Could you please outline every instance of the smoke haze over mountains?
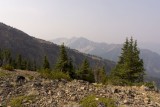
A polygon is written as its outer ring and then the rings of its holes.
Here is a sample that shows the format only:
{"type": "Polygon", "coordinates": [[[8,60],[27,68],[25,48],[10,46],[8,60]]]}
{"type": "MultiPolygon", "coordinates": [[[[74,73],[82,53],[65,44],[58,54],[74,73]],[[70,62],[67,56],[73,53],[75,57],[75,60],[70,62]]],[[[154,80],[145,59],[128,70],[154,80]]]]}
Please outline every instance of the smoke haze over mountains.
{"type": "Polygon", "coordinates": [[[1,12],[0,18],[2,22],[20,29],[28,33],[28,34],[42,39],[49,40],[61,37],[65,37],[70,38],[74,36],[79,37],[84,37],[90,40],[98,42],[102,42],[120,44],[124,41],[126,37],[132,36],[138,40],[139,44],[142,44],[141,47],[148,48],[160,53],[160,51],[156,46],[160,46],[159,42],[160,30],[159,31],[160,25],[160,20],[159,22],[160,16],[160,0],[136,0],[132,1],[122,0],[66,0],[23,0],[3,0],[0,4],[0,14],[1,12]]]}

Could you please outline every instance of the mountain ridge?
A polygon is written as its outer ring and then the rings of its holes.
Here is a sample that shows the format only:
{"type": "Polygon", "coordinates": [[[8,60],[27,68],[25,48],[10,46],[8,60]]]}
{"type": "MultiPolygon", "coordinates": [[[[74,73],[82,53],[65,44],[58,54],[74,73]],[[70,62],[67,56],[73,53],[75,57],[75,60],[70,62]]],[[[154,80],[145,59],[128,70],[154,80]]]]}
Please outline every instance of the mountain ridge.
{"type": "MultiPolygon", "coordinates": [[[[59,46],[51,42],[50,42],[30,36],[22,31],[2,23],[0,23],[0,48],[4,49],[8,49],[13,53],[13,57],[16,57],[17,54],[21,54],[23,58],[30,59],[31,61],[35,60],[39,66],[42,65],[43,59],[45,55],[48,56],[49,61],[51,66],[55,65],[55,63],[57,60],[60,48],[59,46]]],[[[79,66],[86,57],[89,61],[91,66],[93,67],[98,63],[100,63],[100,65],[105,65],[106,67],[106,71],[107,69],[108,73],[115,64],[113,61],[105,60],[101,59],[101,58],[89,55],[76,51],[72,49],[67,48],[68,57],[69,55],[73,60],[74,65],[79,66]]]]}

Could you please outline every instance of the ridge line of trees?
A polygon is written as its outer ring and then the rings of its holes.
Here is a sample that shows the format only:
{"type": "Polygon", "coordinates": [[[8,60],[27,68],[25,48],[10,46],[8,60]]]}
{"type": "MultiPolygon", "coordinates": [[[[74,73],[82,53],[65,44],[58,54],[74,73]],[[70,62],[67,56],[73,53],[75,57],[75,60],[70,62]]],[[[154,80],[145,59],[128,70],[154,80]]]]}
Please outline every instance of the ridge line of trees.
{"type": "MultiPolygon", "coordinates": [[[[92,68],[91,68],[87,59],[86,57],[81,64],[78,69],[75,69],[74,65],[73,67],[73,62],[71,57],[68,57],[64,44],[63,43],[60,47],[60,51],[59,55],[57,59],[57,61],[54,67],[55,68],[51,70],[49,62],[46,56],[44,58],[43,65],[43,69],[47,72],[61,72],[70,76],[70,78],[74,79],[78,79],[87,81],[92,82],[96,82],[101,81],[100,77],[97,77],[96,81],[94,77],[95,77],[96,73],[93,72],[92,68]],[[46,71],[47,70],[49,71],[46,71]]],[[[105,71],[106,70],[102,68],[104,67],[100,68],[104,70],[95,69],[94,71],[97,72],[98,76],[105,77],[106,77],[105,71]]],[[[104,79],[103,80],[104,82],[104,79]]]]}
{"type": "Polygon", "coordinates": [[[7,49],[0,49],[0,67],[2,67],[9,70],[18,69],[25,70],[36,71],[37,69],[36,61],[34,60],[33,62],[29,60],[27,60],[24,58],[19,54],[18,54],[16,58],[12,57],[12,56],[11,52],[7,49]]]}
{"type": "MultiPolygon", "coordinates": [[[[72,58],[68,56],[64,45],[63,43],[60,47],[60,52],[53,70],[52,68],[48,60],[47,54],[46,56],[44,56],[42,68],[43,73],[48,73],[47,75],[51,76],[50,75],[55,72],[57,73],[56,75],[67,75],[67,78],[75,79],[79,79],[91,82],[104,83],[111,82],[112,84],[123,85],[138,83],[143,83],[144,78],[144,70],[143,61],[139,56],[140,52],[137,46],[137,42],[136,40],[134,41],[132,37],[130,39],[126,38],[126,40],[124,44],[123,45],[122,52],[118,62],[115,68],[111,71],[110,75],[106,75],[105,67],[99,66],[97,63],[97,65],[94,69],[90,67],[90,66],[88,61],[86,57],[78,68],[76,69],[73,64],[72,58]]],[[[14,69],[31,70],[36,71],[37,69],[36,61],[35,60],[32,62],[28,60],[25,60],[21,55],[17,55],[16,59],[13,58],[10,51],[1,49],[0,52],[0,67],[12,66],[14,69]]]]}

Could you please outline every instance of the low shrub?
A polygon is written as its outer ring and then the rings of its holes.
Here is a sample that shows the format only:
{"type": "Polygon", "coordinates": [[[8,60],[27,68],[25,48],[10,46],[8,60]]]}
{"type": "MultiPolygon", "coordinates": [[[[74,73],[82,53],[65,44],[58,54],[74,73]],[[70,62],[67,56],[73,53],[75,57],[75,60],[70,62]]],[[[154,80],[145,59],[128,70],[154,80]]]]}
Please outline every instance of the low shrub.
{"type": "Polygon", "coordinates": [[[152,89],[156,88],[155,87],[155,84],[152,82],[146,82],[144,85],[149,88],[152,89]]]}
{"type": "Polygon", "coordinates": [[[126,82],[128,81],[125,81],[119,78],[113,77],[109,77],[109,78],[106,83],[107,84],[113,85],[122,86],[129,84],[129,83],[126,82]]]}
{"type": "Polygon", "coordinates": [[[9,106],[14,107],[22,107],[23,106],[22,103],[24,99],[26,102],[27,102],[31,100],[32,102],[35,98],[36,97],[32,95],[30,96],[19,96],[11,98],[11,100],[9,102],[9,106]]]}
{"type": "Polygon", "coordinates": [[[52,71],[48,69],[44,69],[39,71],[40,74],[43,78],[54,79],[52,80],[59,79],[71,80],[71,79],[68,73],[66,73],[59,71],[52,71]]]}
{"type": "Polygon", "coordinates": [[[94,96],[96,95],[90,95],[86,97],[81,100],[80,103],[82,106],[83,107],[97,107],[101,106],[110,107],[116,107],[114,100],[108,98],[98,97],[94,96]]]}
{"type": "Polygon", "coordinates": [[[109,78],[106,83],[107,84],[118,86],[140,86],[144,84],[144,82],[132,82],[122,79],[115,77],[107,77],[109,78]]]}
{"type": "Polygon", "coordinates": [[[50,78],[51,74],[51,70],[47,69],[42,69],[37,72],[39,72],[41,77],[46,78],[50,78]]]}
{"type": "Polygon", "coordinates": [[[2,65],[2,69],[12,71],[14,70],[14,67],[8,64],[3,66],[2,65]]]}
{"type": "Polygon", "coordinates": [[[51,79],[62,79],[71,80],[71,79],[68,73],[64,73],[59,71],[53,71],[51,74],[51,79]]]}

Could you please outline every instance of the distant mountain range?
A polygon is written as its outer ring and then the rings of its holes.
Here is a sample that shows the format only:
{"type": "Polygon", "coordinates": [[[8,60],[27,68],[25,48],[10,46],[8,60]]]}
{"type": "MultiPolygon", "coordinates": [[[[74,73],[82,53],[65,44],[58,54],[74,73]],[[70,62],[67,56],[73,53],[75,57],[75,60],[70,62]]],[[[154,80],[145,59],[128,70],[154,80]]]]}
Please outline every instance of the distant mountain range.
{"type": "MultiPolygon", "coordinates": [[[[103,58],[104,59],[108,59],[117,62],[119,57],[121,53],[122,44],[115,44],[99,43],[91,41],[85,38],[79,37],[81,38],[75,38],[75,37],[70,39],[64,38],[57,38],[59,39],[52,40],[52,42],[59,45],[63,43],[67,46],[73,49],[76,49],[81,52],[98,56],[103,58]]],[[[160,78],[160,55],[147,49],[140,49],[141,51],[140,57],[143,59],[145,68],[146,70],[146,74],[152,77],[156,78],[160,78]]]]}
{"type": "MultiPolygon", "coordinates": [[[[46,54],[48,58],[51,66],[53,66],[55,63],[57,59],[59,52],[60,47],[54,43],[39,39],[32,37],[22,31],[6,25],[2,23],[0,23],[0,49],[9,49],[12,53],[15,58],[17,54],[21,54],[23,57],[32,61],[35,60],[39,66],[42,65],[43,59],[46,54]]],[[[88,55],[77,51],[72,49],[67,48],[67,50],[68,56],[72,58],[75,66],[79,66],[86,57],[89,61],[91,66],[93,67],[98,64],[99,65],[106,66],[106,71],[110,72],[109,71],[115,66],[115,63],[112,61],[102,59],[98,57],[92,55],[88,55]]]]}
{"type": "Polygon", "coordinates": [[[152,43],[154,42],[150,43],[145,42],[143,43],[144,42],[139,42],[139,47],[143,49],[148,49],[159,54],[160,56],[160,48],[157,48],[157,46],[160,46],[160,43],[155,43],[157,42],[152,43]]]}

